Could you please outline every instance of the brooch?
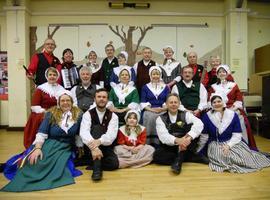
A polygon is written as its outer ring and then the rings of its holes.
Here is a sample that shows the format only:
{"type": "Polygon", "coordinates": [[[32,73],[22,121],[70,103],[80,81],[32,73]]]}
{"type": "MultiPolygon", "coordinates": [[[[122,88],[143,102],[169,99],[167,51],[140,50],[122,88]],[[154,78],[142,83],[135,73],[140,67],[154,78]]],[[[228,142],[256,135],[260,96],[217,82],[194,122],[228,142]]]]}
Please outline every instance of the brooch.
{"type": "Polygon", "coordinates": [[[183,127],[184,126],[184,122],[180,121],[176,122],[176,123],[179,127],[183,127]]]}

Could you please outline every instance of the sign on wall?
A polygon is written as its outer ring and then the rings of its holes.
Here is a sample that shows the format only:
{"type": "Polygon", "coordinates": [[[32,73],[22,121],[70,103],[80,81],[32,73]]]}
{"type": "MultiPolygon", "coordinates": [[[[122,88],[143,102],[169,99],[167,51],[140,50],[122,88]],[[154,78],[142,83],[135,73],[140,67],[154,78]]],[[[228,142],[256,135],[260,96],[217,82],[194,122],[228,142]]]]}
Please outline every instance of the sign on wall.
{"type": "Polygon", "coordinates": [[[5,51],[0,51],[0,100],[8,100],[8,74],[7,57],[7,52],[5,51]]]}

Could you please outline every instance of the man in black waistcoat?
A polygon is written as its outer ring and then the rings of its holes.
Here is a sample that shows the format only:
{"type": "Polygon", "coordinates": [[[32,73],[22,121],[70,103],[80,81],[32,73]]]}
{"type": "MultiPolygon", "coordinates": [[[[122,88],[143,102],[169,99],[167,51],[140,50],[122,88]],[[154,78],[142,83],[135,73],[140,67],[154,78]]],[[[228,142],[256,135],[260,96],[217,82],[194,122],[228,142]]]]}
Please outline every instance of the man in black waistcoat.
{"type": "Polygon", "coordinates": [[[74,100],[74,105],[76,105],[84,112],[85,112],[93,106],[94,108],[94,99],[96,90],[102,88],[98,85],[94,84],[91,83],[92,73],[91,69],[89,67],[85,66],[83,66],[79,71],[81,82],[78,86],[74,86],[71,91],[73,100],[74,100]]]}
{"type": "MultiPolygon", "coordinates": [[[[58,70],[60,74],[61,65],[59,59],[53,55],[53,51],[55,50],[56,46],[55,42],[52,38],[47,38],[44,42],[44,51],[41,53],[34,54],[31,59],[28,69],[28,73],[26,74],[29,79],[35,79],[35,83],[36,85],[40,85],[46,82],[47,82],[45,75],[45,71],[50,67],[54,67],[58,69],[58,70]]],[[[59,79],[58,83],[62,82],[59,79]]]]}
{"type": "Polygon", "coordinates": [[[106,88],[108,92],[111,90],[110,82],[110,78],[114,68],[119,66],[118,61],[118,59],[114,56],[115,50],[114,46],[111,44],[107,44],[105,47],[105,52],[107,56],[102,62],[101,64],[101,68],[102,72],[104,75],[104,88],[106,88]]]}
{"type": "Polygon", "coordinates": [[[144,47],[142,51],[143,59],[136,63],[135,64],[133,67],[135,71],[137,77],[136,78],[136,82],[135,84],[138,91],[139,95],[141,95],[141,90],[144,85],[150,82],[149,70],[152,66],[156,66],[156,62],[152,60],[151,61],[152,56],[152,52],[151,48],[147,47],[144,47]]]}
{"type": "Polygon", "coordinates": [[[92,180],[97,181],[102,179],[102,170],[113,170],[118,168],[119,166],[118,158],[117,157],[113,150],[112,143],[116,139],[118,130],[118,119],[117,115],[106,109],[106,105],[108,101],[108,92],[103,88],[96,90],[95,99],[96,107],[84,113],[81,124],[80,131],[80,135],[82,139],[83,143],[87,145],[90,151],[89,159],[93,162],[93,169],[92,180]]]}
{"type": "Polygon", "coordinates": [[[196,154],[197,139],[203,129],[203,124],[200,119],[199,119],[189,112],[186,112],[178,110],[180,103],[178,95],[174,93],[167,96],[166,104],[168,109],[168,111],[157,118],[156,122],[156,126],[158,137],[162,144],[159,148],[155,151],[153,159],[155,163],[165,165],[171,165],[171,169],[173,173],[178,174],[181,172],[182,162],[185,161],[205,163],[208,163],[208,159],[207,159],[196,154]]]}

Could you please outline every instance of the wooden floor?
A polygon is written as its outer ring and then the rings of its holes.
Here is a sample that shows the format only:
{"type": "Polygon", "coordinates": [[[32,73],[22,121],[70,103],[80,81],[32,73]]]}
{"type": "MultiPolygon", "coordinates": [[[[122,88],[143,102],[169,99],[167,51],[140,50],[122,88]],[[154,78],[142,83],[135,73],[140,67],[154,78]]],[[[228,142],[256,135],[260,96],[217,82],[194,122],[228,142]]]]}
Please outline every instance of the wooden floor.
{"type": "MultiPolygon", "coordinates": [[[[128,169],[118,170],[111,172],[104,172],[104,179],[98,183],[93,183],[90,179],[91,171],[87,171],[80,167],[84,174],[76,179],[76,184],[46,191],[22,193],[12,193],[0,192],[0,200],[6,199],[27,200],[31,199],[46,200],[70,199],[75,200],[83,199],[118,200],[162,199],[167,200],[178,199],[196,199],[205,200],[214,199],[212,200],[226,199],[230,200],[235,199],[245,199],[256,200],[261,199],[270,200],[270,168],[266,168],[258,172],[247,174],[216,173],[210,171],[207,165],[188,163],[184,163],[182,173],[178,176],[171,174],[168,166],[158,166],[153,164],[144,168],[136,169],[128,169]]],[[[7,132],[0,129],[0,162],[3,162],[12,155],[23,150],[22,141],[23,136],[22,132],[7,132]]],[[[259,147],[262,151],[270,152],[270,140],[257,136],[256,140],[259,147]]],[[[9,182],[0,174],[0,188],[9,182]]]]}

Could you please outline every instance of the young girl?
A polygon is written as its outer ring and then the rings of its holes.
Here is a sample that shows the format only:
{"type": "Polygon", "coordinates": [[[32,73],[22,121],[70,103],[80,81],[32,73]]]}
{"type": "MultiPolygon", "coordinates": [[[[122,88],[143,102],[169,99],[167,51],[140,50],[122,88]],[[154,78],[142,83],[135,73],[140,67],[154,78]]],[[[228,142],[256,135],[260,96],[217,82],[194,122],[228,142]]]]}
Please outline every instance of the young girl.
{"type": "Polygon", "coordinates": [[[119,163],[119,168],[124,168],[131,167],[136,168],[144,166],[148,164],[152,161],[153,157],[154,149],[152,146],[146,144],[146,128],[138,124],[140,119],[140,115],[136,110],[131,110],[127,112],[125,117],[126,125],[124,125],[119,128],[117,140],[118,145],[113,149],[118,157],[119,163]]]}

